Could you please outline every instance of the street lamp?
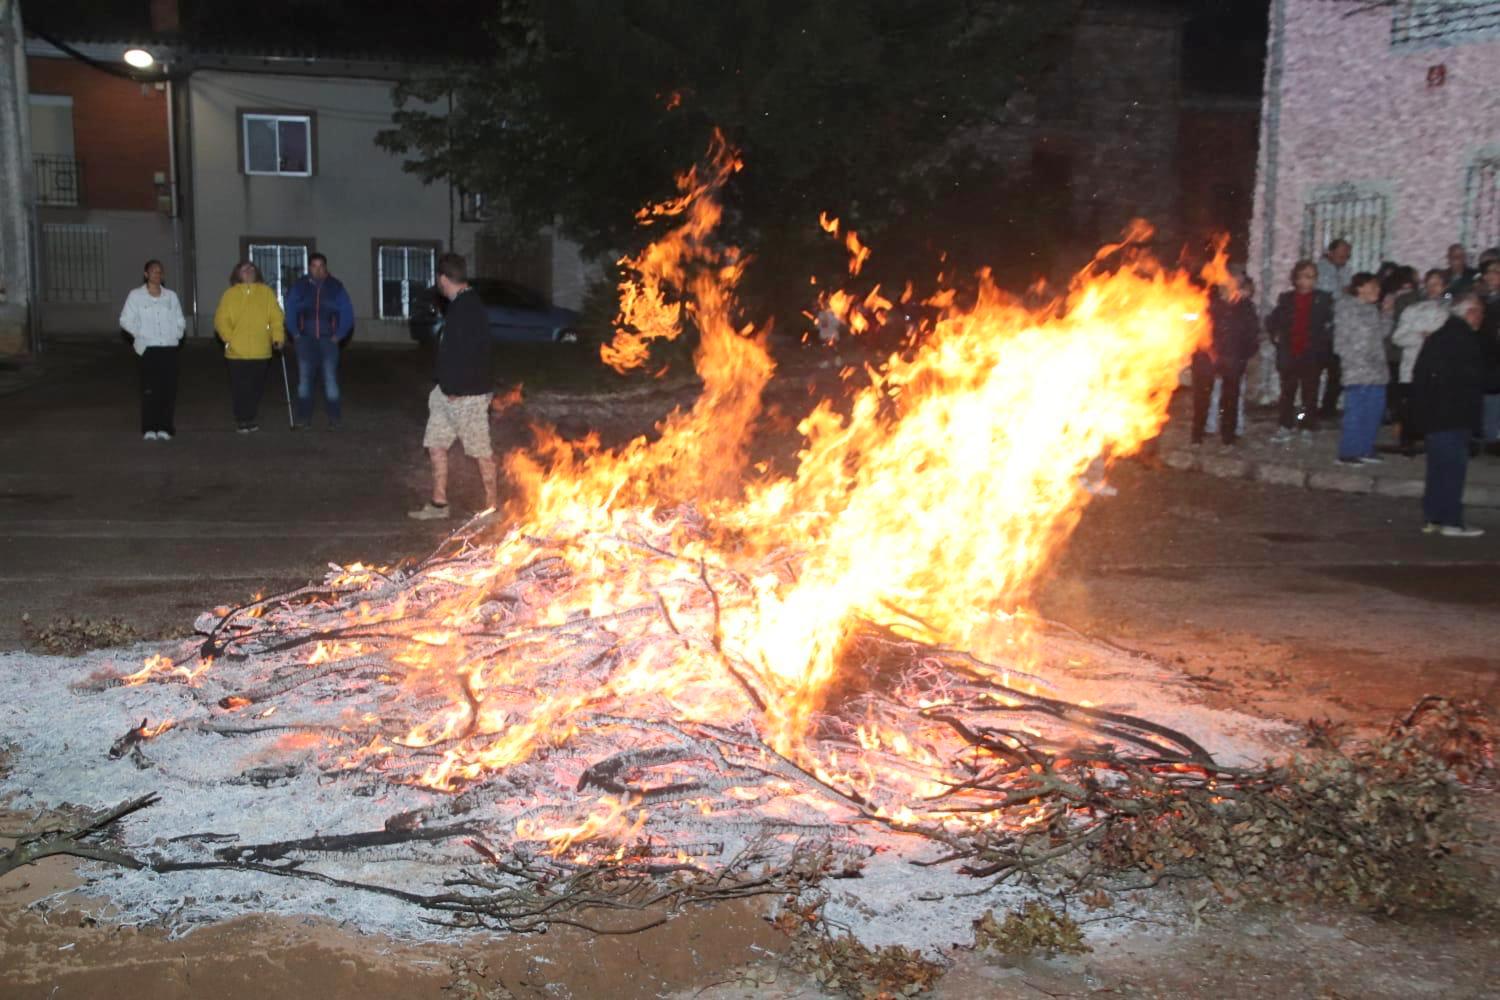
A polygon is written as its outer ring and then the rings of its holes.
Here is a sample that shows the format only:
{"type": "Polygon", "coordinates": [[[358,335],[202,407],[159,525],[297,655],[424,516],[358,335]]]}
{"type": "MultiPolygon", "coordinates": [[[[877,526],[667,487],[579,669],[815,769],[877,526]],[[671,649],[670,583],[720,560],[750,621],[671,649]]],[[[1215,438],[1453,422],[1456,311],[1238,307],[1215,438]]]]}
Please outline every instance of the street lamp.
{"type": "Polygon", "coordinates": [[[156,63],[152,53],[140,48],[131,48],[124,52],[123,59],[130,66],[137,69],[148,69],[156,63]]]}

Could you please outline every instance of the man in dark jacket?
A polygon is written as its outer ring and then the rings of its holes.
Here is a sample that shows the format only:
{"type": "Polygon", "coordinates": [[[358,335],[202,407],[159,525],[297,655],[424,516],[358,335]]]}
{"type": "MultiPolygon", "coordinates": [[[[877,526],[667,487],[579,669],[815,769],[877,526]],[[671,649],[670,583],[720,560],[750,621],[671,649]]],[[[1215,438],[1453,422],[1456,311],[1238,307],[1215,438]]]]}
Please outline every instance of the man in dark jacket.
{"type": "Polygon", "coordinates": [[[1450,537],[1473,537],[1484,534],[1482,529],[1464,526],[1462,500],[1471,439],[1480,427],[1483,392],[1483,359],[1478,332],[1484,311],[1478,296],[1467,293],[1456,298],[1452,306],[1453,317],[1425,339],[1417,358],[1412,384],[1412,407],[1414,418],[1426,437],[1426,486],[1423,499],[1424,531],[1450,537]]]}
{"type": "Polygon", "coordinates": [[[1481,348],[1485,361],[1485,392],[1482,429],[1486,447],[1490,454],[1500,454],[1500,259],[1490,259],[1483,267],[1477,290],[1483,304],[1484,312],[1480,330],[1481,348]]]}
{"type": "Polygon", "coordinates": [[[1234,445],[1237,439],[1240,388],[1249,361],[1259,350],[1261,324],[1252,300],[1253,286],[1249,279],[1242,279],[1238,290],[1222,287],[1217,288],[1208,308],[1212,339],[1207,348],[1195,352],[1192,359],[1193,405],[1192,442],[1202,444],[1215,381],[1221,380],[1219,420],[1221,439],[1225,445],[1234,445]]]}
{"type": "Polygon", "coordinates": [[[491,338],[487,313],[479,297],[468,285],[465,259],[460,254],[443,254],[437,261],[437,290],[449,301],[437,351],[435,385],[428,398],[429,414],[423,440],[431,461],[433,484],[431,501],[407,516],[419,520],[443,519],[450,516],[447,495],[448,452],[455,440],[461,441],[465,452],[478,463],[488,509],[497,506],[496,470],[490,437],[489,412],[493,389],[490,370],[491,338]]]}
{"type": "Polygon", "coordinates": [[[1280,411],[1280,429],[1273,439],[1279,443],[1291,440],[1297,421],[1297,397],[1300,388],[1305,434],[1319,427],[1318,387],[1320,375],[1333,355],[1332,336],[1333,296],[1317,289],[1317,265],[1309,260],[1301,260],[1293,267],[1291,278],[1293,290],[1282,293],[1267,320],[1267,329],[1277,348],[1277,365],[1281,380],[1280,411]]]}
{"type": "Polygon", "coordinates": [[[353,331],[354,317],[352,303],[342,283],[328,272],[326,256],[315,252],[309,258],[309,271],[287,291],[285,298],[285,327],[294,342],[299,374],[295,429],[309,427],[314,403],[314,380],[321,371],[327,413],[330,427],[338,427],[341,417],[341,398],[337,375],[340,347],[353,331]]]}

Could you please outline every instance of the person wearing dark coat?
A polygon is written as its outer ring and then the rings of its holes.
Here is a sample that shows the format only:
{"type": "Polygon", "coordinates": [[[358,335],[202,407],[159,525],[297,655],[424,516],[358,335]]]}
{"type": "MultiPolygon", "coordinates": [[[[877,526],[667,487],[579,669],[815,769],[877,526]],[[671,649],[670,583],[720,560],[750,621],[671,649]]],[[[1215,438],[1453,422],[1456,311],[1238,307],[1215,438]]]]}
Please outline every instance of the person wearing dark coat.
{"type": "Polygon", "coordinates": [[[1319,427],[1318,389],[1320,376],[1333,354],[1333,296],[1316,288],[1318,273],[1316,264],[1310,260],[1300,260],[1291,271],[1293,290],[1282,293],[1267,320],[1267,330],[1277,349],[1277,366],[1282,381],[1279,407],[1280,429],[1273,440],[1279,442],[1289,441],[1296,427],[1298,393],[1304,417],[1304,434],[1319,427]]]}
{"type": "Polygon", "coordinates": [[[1484,309],[1477,295],[1467,293],[1454,299],[1451,318],[1423,342],[1412,377],[1412,414],[1426,437],[1426,483],[1423,497],[1424,533],[1438,533],[1447,537],[1473,537],[1484,534],[1482,529],[1464,525],[1462,502],[1471,439],[1480,428],[1484,383],[1484,362],[1479,335],[1484,309]]]}
{"type": "Polygon", "coordinates": [[[1192,360],[1193,414],[1192,437],[1193,444],[1201,444],[1204,439],[1209,409],[1216,380],[1220,385],[1219,431],[1225,446],[1236,444],[1237,437],[1240,389],[1249,361],[1258,351],[1261,333],[1261,323],[1252,299],[1253,285],[1248,279],[1243,279],[1238,290],[1222,286],[1217,288],[1208,308],[1212,341],[1204,348],[1194,353],[1192,360]]]}

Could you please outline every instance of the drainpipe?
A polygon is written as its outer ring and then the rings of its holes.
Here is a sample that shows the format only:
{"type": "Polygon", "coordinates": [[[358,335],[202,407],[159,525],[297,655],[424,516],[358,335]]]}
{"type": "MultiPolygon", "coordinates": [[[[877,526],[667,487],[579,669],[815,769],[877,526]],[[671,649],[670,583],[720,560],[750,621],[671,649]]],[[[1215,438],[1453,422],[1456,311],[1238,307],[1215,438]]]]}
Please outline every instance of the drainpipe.
{"type": "MultiPolygon", "coordinates": [[[[173,236],[174,272],[181,282],[188,277],[185,273],[178,197],[177,142],[175,116],[175,91],[173,81],[169,78],[165,84],[169,155],[168,189],[169,205],[173,236]]],[[[194,318],[196,326],[196,312],[194,318]]]]}
{"type": "Polygon", "coordinates": [[[178,241],[183,276],[193,319],[191,335],[201,335],[199,320],[200,301],[196,246],[195,190],[193,180],[191,89],[190,77],[185,74],[179,77],[180,82],[169,82],[169,139],[172,143],[172,191],[174,210],[174,238],[178,241]]]}

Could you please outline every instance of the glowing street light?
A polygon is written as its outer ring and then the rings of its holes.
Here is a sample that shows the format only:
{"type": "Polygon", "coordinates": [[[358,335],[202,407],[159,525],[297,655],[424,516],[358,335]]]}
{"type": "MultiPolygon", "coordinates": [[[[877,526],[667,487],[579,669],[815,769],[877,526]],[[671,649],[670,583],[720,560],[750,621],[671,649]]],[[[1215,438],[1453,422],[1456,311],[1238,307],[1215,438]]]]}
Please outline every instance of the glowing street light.
{"type": "Polygon", "coordinates": [[[123,58],[128,65],[137,69],[148,69],[156,63],[152,53],[140,48],[132,48],[124,51],[123,58]]]}

